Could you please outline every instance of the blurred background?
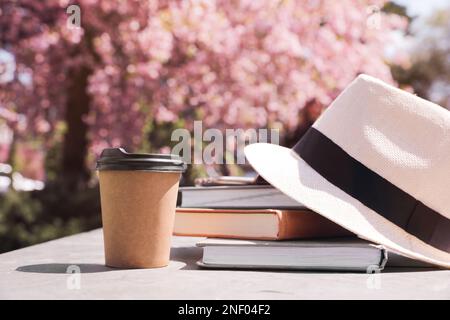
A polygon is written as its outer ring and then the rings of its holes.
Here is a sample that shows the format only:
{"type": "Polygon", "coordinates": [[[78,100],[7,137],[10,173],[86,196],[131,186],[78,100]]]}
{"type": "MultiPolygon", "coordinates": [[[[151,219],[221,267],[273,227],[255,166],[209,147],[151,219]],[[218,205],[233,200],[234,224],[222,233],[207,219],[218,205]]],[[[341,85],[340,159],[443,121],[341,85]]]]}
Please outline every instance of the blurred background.
{"type": "MultiPolygon", "coordinates": [[[[193,130],[193,120],[203,120],[203,128],[271,128],[280,129],[280,143],[291,147],[344,87],[359,73],[368,73],[450,109],[450,3],[445,0],[401,0],[391,1],[371,0],[261,0],[155,1],[89,0],[72,1],[62,0],[1,0],[0,5],[0,253],[100,226],[100,209],[95,161],[102,149],[109,146],[124,146],[129,150],[139,152],[170,152],[172,130],[179,128],[193,130]]],[[[189,186],[196,177],[205,177],[212,171],[202,165],[192,165],[181,183],[189,186]]],[[[249,168],[224,164],[212,172],[227,175],[242,175],[249,168]]]]}

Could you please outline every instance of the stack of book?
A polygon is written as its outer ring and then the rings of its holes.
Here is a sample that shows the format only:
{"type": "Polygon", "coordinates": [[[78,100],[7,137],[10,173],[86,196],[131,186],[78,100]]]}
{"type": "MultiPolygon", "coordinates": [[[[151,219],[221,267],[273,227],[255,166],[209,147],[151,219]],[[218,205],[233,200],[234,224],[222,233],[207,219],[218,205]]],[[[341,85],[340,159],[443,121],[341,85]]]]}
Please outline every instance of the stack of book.
{"type": "Polygon", "coordinates": [[[217,268],[284,269],[332,270],[375,271],[384,267],[387,259],[387,252],[381,247],[358,238],[351,233],[288,197],[268,184],[258,184],[247,179],[224,178],[204,181],[202,186],[180,188],[174,231],[175,235],[184,236],[207,237],[196,245],[204,248],[202,260],[197,263],[203,267],[217,268]]]}

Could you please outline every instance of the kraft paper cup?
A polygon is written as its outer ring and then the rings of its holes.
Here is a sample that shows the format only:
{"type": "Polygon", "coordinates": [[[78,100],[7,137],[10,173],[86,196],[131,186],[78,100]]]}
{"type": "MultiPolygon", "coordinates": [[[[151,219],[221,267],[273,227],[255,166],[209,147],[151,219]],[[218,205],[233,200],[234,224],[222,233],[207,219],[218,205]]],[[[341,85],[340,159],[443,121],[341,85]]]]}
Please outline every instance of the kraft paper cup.
{"type": "Polygon", "coordinates": [[[185,168],[184,162],[178,157],[171,155],[147,154],[131,154],[122,149],[105,149],[97,163],[97,167],[100,184],[100,188],[105,256],[105,264],[112,267],[123,268],[154,268],[167,266],[169,262],[171,237],[174,223],[176,202],[180,177],[185,168]]]}

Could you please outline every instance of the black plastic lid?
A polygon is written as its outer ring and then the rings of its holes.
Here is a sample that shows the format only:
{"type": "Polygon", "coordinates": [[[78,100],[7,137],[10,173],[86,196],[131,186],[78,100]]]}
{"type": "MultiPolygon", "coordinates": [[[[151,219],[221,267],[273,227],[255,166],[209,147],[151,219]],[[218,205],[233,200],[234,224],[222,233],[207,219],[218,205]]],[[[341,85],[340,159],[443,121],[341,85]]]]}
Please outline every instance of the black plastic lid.
{"type": "Polygon", "coordinates": [[[184,172],[186,168],[186,164],[184,162],[179,156],[168,154],[146,154],[128,153],[122,148],[105,148],[102,152],[100,157],[97,162],[96,169],[99,170],[139,170],[148,171],[171,172],[184,172]]]}

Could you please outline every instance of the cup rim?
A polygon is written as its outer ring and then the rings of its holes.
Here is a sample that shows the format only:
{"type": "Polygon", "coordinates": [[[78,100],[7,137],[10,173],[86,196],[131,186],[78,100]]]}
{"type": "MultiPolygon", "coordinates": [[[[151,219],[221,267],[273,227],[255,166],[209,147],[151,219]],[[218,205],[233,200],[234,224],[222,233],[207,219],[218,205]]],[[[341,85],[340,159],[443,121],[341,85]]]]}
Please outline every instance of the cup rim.
{"type": "Polygon", "coordinates": [[[105,148],[102,152],[96,164],[96,170],[102,171],[105,170],[137,170],[142,171],[165,172],[184,172],[186,169],[186,164],[179,156],[171,154],[141,153],[129,153],[123,148],[105,148]]]}

